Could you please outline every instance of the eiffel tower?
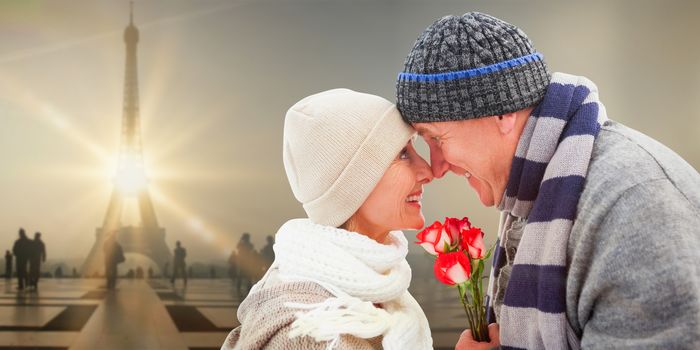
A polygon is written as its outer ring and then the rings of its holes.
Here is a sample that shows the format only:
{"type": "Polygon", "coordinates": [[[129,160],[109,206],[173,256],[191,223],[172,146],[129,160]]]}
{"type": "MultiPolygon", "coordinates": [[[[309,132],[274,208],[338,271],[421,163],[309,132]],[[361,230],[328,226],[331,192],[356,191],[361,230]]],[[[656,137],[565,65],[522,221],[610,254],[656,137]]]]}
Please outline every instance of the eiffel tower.
{"type": "Polygon", "coordinates": [[[109,205],[102,226],[96,229],[96,241],[82,267],[81,273],[85,278],[104,274],[104,259],[103,246],[106,239],[115,234],[125,253],[137,253],[150,258],[159,267],[173,258],[165,242],[165,229],[159,226],[148,189],[143,158],[140,124],[137,67],[137,45],[139,38],[139,31],[133,23],[133,2],[131,2],[130,21],[124,32],[124,39],[126,46],[126,55],[122,128],[117,171],[109,205]],[[137,225],[123,225],[121,220],[128,200],[137,202],[141,222],[137,225]]]}

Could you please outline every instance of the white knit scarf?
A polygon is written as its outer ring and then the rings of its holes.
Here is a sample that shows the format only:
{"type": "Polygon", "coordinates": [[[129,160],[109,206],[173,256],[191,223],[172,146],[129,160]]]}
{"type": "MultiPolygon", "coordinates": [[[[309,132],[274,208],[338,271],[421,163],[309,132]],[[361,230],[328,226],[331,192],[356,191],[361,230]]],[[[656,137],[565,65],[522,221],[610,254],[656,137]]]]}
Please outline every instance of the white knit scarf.
{"type": "Polygon", "coordinates": [[[317,341],[329,341],[329,349],[335,345],[342,333],[366,339],[382,336],[383,349],[432,349],[432,340],[428,323],[423,311],[407,290],[411,277],[411,270],[405,258],[407,253],[407,242],[401,231],[391,231],[386,244],[381,244],[364,235],[332,227],[318,225],[307,219],[293,219],[284,224],[277,233],[275,247],[275,265],[279,270],[279,278],[290,281],[313,281],[324,287],[334,296],[319,304],[286,304],[290,307],[306,310],[299,312],[290,332],[290,337],[306,335],[313,337],[317,341]],[[381,308],[375,307],[374,304],[381,304],[381,308]]]}

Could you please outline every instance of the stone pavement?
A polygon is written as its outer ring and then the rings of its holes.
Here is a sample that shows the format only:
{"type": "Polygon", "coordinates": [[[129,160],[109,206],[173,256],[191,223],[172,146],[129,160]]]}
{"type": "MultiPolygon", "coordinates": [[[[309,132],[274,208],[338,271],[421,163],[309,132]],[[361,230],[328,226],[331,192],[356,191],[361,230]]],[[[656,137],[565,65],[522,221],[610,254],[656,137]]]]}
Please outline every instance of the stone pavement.
{"type": "MultiPolygon", "coordinates": [[[[0,280],[0,349],[39,349],[43,350],[84,349],[149,349],[198,350],[219,349],[228,332],[237,325],[236,310],[241,298],[228,279],[192,279],[186,289],[179,280],[175,287],[165,280],[119,279],[116,291],[104,290],[104,281],[96,279],[41,279],[38,292],[16,292],[16,281],[0,280]]],[[[419,283],[414,282],[411,291],[425,310],[431,325],[436,349],[452,349],[466,321],[455,290],[438,284],[430,279],[419,283]]]]}

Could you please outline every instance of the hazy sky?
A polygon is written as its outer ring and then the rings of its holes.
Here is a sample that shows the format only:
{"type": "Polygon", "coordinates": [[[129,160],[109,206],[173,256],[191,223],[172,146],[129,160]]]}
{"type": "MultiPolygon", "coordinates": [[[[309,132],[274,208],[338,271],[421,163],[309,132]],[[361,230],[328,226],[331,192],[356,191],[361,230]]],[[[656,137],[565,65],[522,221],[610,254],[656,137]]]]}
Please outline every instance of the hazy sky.
{"type": "MultiPolygon", "coordinates": [[[[395,79],[412,44],[424,28],[443,15],[477,11],[489,13],[524,28],[552,70],[584,75],[596,82],[610,117],[652,136],[682,155],[696,169],[700,167],[700,44],[700,3],[693,1],[603,1],[599,2],[493,1],[195,1],[136,1],[135,22],[141,33],[139,48],[139,81],[145,155],[158,218],[172,249],[175,240],[182,240],[194,261],[222,258],[244,231],[251,232],[257,247],[287,219],[304,215],[288,188],[281,158],[282,127],[285,110],[303,96],[329,88],[342,87],[378,94],[394,100],[395,79]]],[[[10,248],[19,227],[43,232],[50,258],[85,257],[93,243],[95,230],[103,221],[110,193],[120,132],[124,69],[123,29],[128,22],[128,1],[4,1],[0,5],[0,249],[10,248]]],[[[450,176],[427,187],[424,202],[426,219],[468,215],[490,235],[495,235],[497,212],[482,208],[464,180],[450,176]]]]}

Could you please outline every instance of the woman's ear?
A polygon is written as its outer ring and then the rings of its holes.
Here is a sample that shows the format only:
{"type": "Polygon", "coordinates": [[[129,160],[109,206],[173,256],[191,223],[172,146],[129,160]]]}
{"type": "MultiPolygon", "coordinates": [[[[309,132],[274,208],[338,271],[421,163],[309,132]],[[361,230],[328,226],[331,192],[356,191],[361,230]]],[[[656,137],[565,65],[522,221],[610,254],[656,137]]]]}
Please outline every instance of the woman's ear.
{"type": "Polygon", "coordinates": [[[499,130],[502,135],[507,135],[511,133],[515,129],[517,117],[517,112],[512,112],[507,114],[499,115],[495,118],[494,118],[496,123],[499,130]]]}

